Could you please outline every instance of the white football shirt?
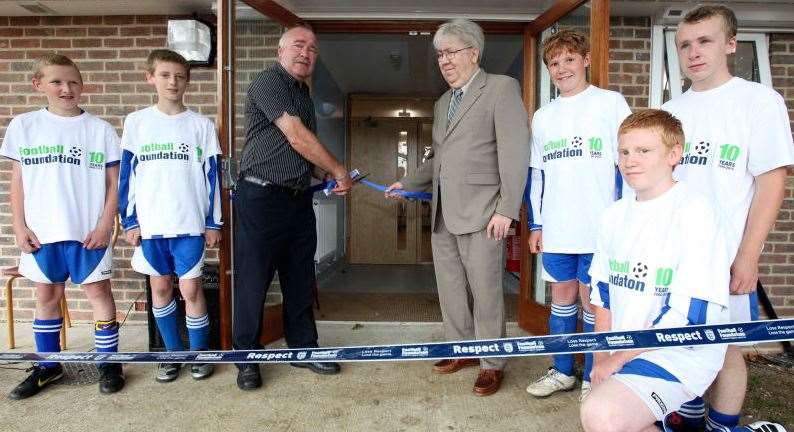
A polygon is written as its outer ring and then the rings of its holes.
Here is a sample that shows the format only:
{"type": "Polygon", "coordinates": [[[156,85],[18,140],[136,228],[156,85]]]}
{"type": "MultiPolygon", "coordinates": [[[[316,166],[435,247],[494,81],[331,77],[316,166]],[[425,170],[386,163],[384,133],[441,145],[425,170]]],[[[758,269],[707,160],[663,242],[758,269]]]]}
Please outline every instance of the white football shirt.
{"type": "Polygon", "coordinates": [[[58,116],[43,108],[38,110],[19,115],[11,121],[6,131],[0,154],[18,162],[21,166],[25,217],[26,224],[43,244],[64,241],[83,241],[91,231],[95,229],[104,208],[106,193],[106,167],[119,163],[119,137],[109,123],[86,112],[74,117],[58,116]]]}
{"type": "MultiPolygon", "coordinates": [[[[722,232],[724,220],[708,199],[695,191],[684,182],[679,182],[658,198],[646,201],[623,199],[615,203],[604,211],[598,236],[598,246],[590,269],[593,285],[591,292],[591,304],[611,309],[611,330],[634,330],[652,328],[655,320],[666,313],[666,307],[673,307],[686,318],[693,298],[707,302],[706,323],[712,324],[728,322],[729,272],[730,265],[729,250],[722,232]],[[597,282],[608,283],[608,299],[597,286],[597,282]]],[[[710,345],[691,348],[664,348],[644,353],[637,357],[655,363],[672,374],[691,391],[700,395],[705,391],[721,368],[725,351],[725,346],[710,345]]]]}
{"type": "Polygon", "coordinates": [[[661,108],[673,114],[682,122],[685,138],[684,156],[672,175],[677,179],[686,180],[688,184],[708,197],[728,218],[730,245],[735,255],[742,238],[755,187],[754,177],[776,168],[794,164],[794,147],[787,109],[782,97],[771,88],[735,76],[723,85],[707,91],[694,91],[690,89],[680,96],[665,103],[661,108]]]}
{"type": "Polygon", "coordinates": [[[152,106],[127,115],[121,142],[123,151],[119,190],[119,206],[123,226],[126,231],[139,225],[142,238],[174,237],[184,235],[202,235],[206,228],[219,229],[221,225],[221,214],[219,181],[220,169],[218,165],[220,150],[214,124],[208,119],[190,110],[174,115],[168,115],[152,106]]]}
{"type": "Polygon", "coordinates": [[[532,146],[529,167],[542,171],[542,195],[534,185],[530,195],[533,225],[542,225],[544,252],[563,253],[592,253],[595,249],[597,226],[602,211],[616,199],[622,188],[622,179],[616,170],[617,160],[617,132],[621,123],[631,112],[623,96],[618,93],[591,85],[579,94],[569,97],[559,97],[537,111],[532,119],[532,146]]]}

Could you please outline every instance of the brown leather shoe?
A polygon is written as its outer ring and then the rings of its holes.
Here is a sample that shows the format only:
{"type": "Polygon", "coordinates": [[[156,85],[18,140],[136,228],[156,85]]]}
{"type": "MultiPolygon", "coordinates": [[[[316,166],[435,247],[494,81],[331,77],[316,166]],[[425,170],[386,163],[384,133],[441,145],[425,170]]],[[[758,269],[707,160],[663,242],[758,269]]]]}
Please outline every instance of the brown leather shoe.
{"type": "Polygon", "coordinates": [[[478,396],[487,396],[495,393],[499,390],[503,377],[503,371],[495,369],[481,369],[473,387],[473,392],[478,396]]]}
{"type": "Polygon", "coordinates": [[[463,358],[465,359],[448,359],[442,360],[434,364],[433,368],[433,372],[440,374],[450,374],[458,371],[466,367],[472,366],[479,365],[479,359],[463,358]]]}

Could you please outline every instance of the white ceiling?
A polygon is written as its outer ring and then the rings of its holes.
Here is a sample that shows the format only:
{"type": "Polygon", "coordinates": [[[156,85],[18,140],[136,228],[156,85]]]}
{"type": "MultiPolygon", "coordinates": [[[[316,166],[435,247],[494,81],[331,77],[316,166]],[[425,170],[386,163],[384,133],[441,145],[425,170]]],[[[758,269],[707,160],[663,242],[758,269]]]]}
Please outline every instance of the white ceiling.
{"type": "MultiPolygon", "coordinates": [[[[445,90],[447,86],[440,74],[430,36],[414,36],[394,34],[379,35],[375,34],[324,34],[319,39],[320,61],[329,72],[343,93],[420,94],[436,96],[445,90]]],[[[521,35],[491,35],[486,38],[486,45],[482,62],[482,66],[486,71],[494,73],[505,73],[517,62],[521,61],[522,39],[521,35]]]]}

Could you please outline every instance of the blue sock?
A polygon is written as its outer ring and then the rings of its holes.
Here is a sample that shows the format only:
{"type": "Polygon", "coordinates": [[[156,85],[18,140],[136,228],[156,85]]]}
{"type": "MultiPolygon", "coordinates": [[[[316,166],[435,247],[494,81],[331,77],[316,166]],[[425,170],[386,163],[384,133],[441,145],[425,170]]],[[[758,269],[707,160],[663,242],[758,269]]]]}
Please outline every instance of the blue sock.
{"type": "Polygon", "coordinates": [[[191,351],[196,351],[207,350],[209,345],[209,318],[206,312],[203,316],[195,317],[186,316],[186,324],[189,338],[190,348],[191,351]]]}
{"type": "MultiPolygon", "coordinates": [[[[590,333],[594,332],[595,315],[584,310],[582,315],[583,321],[583,333],[590,333]]],[[[582,376],[582,380],[589,382],[593,364],[593,353],[587,353],[583,356],[585,358],[583,371],[582,376]]]]}
{"type": "Polygon", "coordinates": [[[739,414],[735,415],[729,415],[721,413],[710,407],[705,429],[706,432],[715,432],[740,431],[744,429],[737,426],[741,417],[739,414]]]}
{"type": "Polygon", "coordinates": [[[167,351],[180,351],[184,350],[177,326],[177,307],[175,299],[172,298],[171,302],[161,308],[152,307],[152,311],[156,321],[158,329],[164,342],[167,351]]]}
{"type": "MultiPolygon", "coordinates": [[[[96,352],[100,352],[113,353],[118,352],[119,338],[119,326],[116,319],[105,321],[95,321],[95,342],[96,352]]],[[[103,364],[102,362],[97,365],[103,364]]]]}
{"type": "Polygon", "coordinates": [[[677,412],[680,415],[684,425],[688,428],[693,429],[702,429],[705,424],[705,407],[704,400],[700,397],[693,398],[693,400],[683,403],[677,412]]]}
{"type": "MultiPolygon", "coordinates": [[[[33,325],[33,329],[37,352],[60,352],[60,334],[63,324],[63,317],[45,320],[41,319],[34,319],[33,325]]],[[[38,362],[41,367],[55,367],[60,364],[56,362],[38,362]]]]}
{"type": "MultiPolygon", "coordinates": [[[[576,331],[578,308],[577,304],[567,305],[562,305],[552,304],[551,309],[551,315],[549,321],[549,334],[555,335],[575,333],[576,331]]],[[[574,356],[571,354],[559,354],[553,356],[553,363],[556,370],[566,375],[573,375],[574,356]]]]}

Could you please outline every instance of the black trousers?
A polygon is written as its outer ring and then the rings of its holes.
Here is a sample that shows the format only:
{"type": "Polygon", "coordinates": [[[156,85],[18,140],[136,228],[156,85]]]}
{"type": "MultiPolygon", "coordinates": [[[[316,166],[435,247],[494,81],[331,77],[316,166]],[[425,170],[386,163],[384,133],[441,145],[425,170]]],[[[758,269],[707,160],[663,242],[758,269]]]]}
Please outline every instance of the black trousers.
{"type": "Polygon", "coordinates": [[[291,348],[316,347],[318,337],[312,308],[315,277],[314,256],[317,242],[316,223],[311,194],[305,193],[296,195],[287,189],[271,186],[264,187],[241,180],[237,186],[234,209],[235,221],[234,244],[235,283],[234,292],[233,341],[234,349],[260,349],[262,319],[266,294],[277,270],[283,296],[284,330],[286,343],[291,348]]]}

